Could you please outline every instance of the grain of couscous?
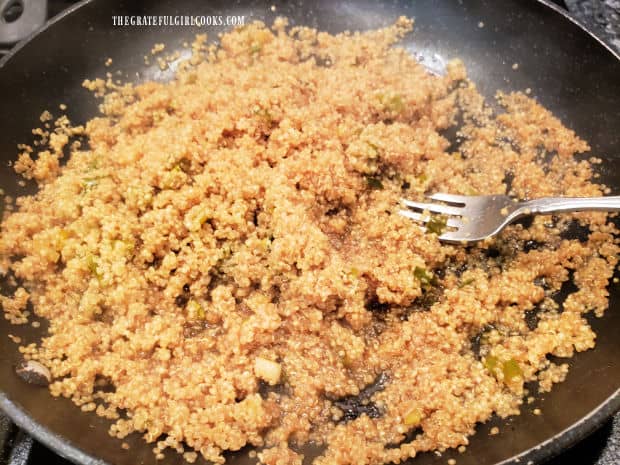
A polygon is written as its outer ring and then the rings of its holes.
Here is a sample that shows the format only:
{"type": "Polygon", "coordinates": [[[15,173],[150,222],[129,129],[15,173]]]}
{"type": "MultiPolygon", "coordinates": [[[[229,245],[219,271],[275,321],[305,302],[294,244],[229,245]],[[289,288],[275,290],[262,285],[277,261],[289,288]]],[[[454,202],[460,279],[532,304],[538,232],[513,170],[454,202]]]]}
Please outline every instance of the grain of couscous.
{"type": "Polygon", "coordinates": [[[517,414],[524,398],[524,383],[540,379],[544,391],[565,377],[568,366],[550,364],[546,356],[566,357],[594,347],[596,337],[583,315],[590,310],[601,316],[608,306],[606,286],[617,263],[616,231],[602,212],[535,217],[530,225],[512,224],[494,241],[467,248],[439,243],[437,236],[446,225],[439,217],[424,231],[396,213],[402,196],[420,201],[428,191],[460,194],[507,193],[521,199],[543,196],[601,196],[605,187],[593,183],[593,161],[578,161],[574,156],[590,147],[533,99],[519,93],[497,95],[503,111],[493,114],[458,61],[449,62],[445,76],[431,75],[404,50],[392,45],[412,27],[403,17],[394,26],[375,31],[332,35],[278,20],[271,29],[256,23],[223,35],[218,46],[207,46],[204,36],[192,47],[193,55],[171,82],[120,86],[107,79],[86,82],[103,99],[101,115],[78,127],[61,118],[53,129],[38,131],[46,145],[23,149],[15,165],[17,172],[40,183],[37,195],[18,197],[14,210],[4,215],[0,245],[3,270],[18,279],[14,295],[1,297],[5,317],[17,325],[27,323],[30,311],[49,321],[49,334],[39,341],[23,341],[20,352],[49,369],[51,395],[71,398],[80,408],[111,419],[110,435],[120,439],[139,431],[159,458],[170,448],[192,462],[200,456],[224,464],[226,452],[253,445],[262,464],[302,464],[301,446],[311,441],[325,446],[314,465],[397,463],[424,451],[463,450],[478,421],[517,414]],[[560,307],[552,296],[571,278],[578,288],[560,307]],[[568,226],[578,223],[589,228],[583,241],[570,237],[568,226]],[[460,116],[459,145],[451,145],[446,134],[460,116]],[[71,152],[64,167],[59,162],[66,147],[71,152]]]}

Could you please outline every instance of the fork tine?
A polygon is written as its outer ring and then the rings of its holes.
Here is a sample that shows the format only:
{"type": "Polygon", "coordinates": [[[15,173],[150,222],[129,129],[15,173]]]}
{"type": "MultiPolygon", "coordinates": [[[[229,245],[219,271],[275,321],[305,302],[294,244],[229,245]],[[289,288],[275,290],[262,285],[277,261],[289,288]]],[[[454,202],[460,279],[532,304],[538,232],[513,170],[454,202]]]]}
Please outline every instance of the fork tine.
{"type": "MultiPolygon", "coordinates": [[[[426,223],[432,218],[428,215],[425,215],[421,213],[408,210],[402,209],[397,212],[401,215],[418,222],[422,223],[426,223]]],[[[463,222],[457,218],[447,218],[446,222],[447,226],[457,228],[463,226],[463,222]]]]}
{"type": "Polygon", "coordinates": [[[435,193],[427,197],[433,200],[445,202],[449,203],[453,203],[465,205],[470,196],[466,196],[458,195],[443,193],[435,193]]]}
{"type": "Polygon", "coordinates": [[[443,233],[438,238],[443,241],[452,243],[473,242],[475,239],[469,239],[466,235],[461,232],[457,231],[450,231],[443,233]]]}
{"type": "Polygon", "coordinates": [[[402,199],[402,203],[408,207],[415,208],[421,210],[427,210],[434,213],[438,213],[450,215],[462,215],[462,208],[447,205],[439,204],[417,202],[409,201],[411,200],[402,199]]]}
{"type": "Polygon", "coordinates": [[[408,210],[399,210],[399,214],[408,218],[415,220],[413,224],[420,230],[424,232],[426,231],[425,221],[427,221],[428,217],[424,218],[424,215],[408,210]]]}
{"type": "Polygon", "coordinates": [[[426,222],[430,219],[428,215],[424,215],[420,213],[409,210],[401,209],[398,213],[403,216],[416,221],[422,222],[426,222]]]}

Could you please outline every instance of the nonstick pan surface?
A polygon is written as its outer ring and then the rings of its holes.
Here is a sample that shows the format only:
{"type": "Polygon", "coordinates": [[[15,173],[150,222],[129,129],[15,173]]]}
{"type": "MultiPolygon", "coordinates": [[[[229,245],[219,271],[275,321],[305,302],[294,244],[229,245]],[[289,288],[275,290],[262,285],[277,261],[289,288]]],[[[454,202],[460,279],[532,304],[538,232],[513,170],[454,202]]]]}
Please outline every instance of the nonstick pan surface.
{"type": "MultiPolygon", "coordinates": [[[[113,15],[245,15],[246,21],[259,18],[269,23],[278,15],[288,16],[293,24],[308,25],[332,32],[377,28],[393,22],[400,14],[416,18],[415,31],[402,44],[432,69],[440,69],[444,61],[458,56],[466,63],[471,78],[488,98],[498,90],[531,90],[533,95],[592,145],[592,153],[602,158],[601,181],[612,188],[612,194],[620,195],[620,59],[585,30],[550,4],[534,0],[392,0],[387,2],[339,0],[276,2],[214,0],[209,2],[186,0],[119,1],[91,0],[76,5],[19,46],[0,62],[0,88],[3,94],[0,109],[0,185],[7,195],[15,196],[34,191],[34,186],[19,187],[18,178],[7,163],[16,157],[18,144],[32,141],[31,128],[38,126],[41,112],[67,103],[67,114],[74,123],[83,122],[97,114],[97,101],[81,86],[82,80],[121,70],[125,82],[170,78],[170,72],[163,72],[155,65],[146,66],[143,58],[157,42],[167,43],[166,52],[178,49],[197,32],[207,32],[212,39],[226,27],[114,27],[113,15]],[[110,69],[103,66],[107,56],[114,60],[110,69]]],[[[602,319],[590,318],[598,337],[596,349],[579,354],[570,361],[571,369],[566,381],[525,409],[523,414],[505,421],[494,419],[479,427],[466,453],[423,454],[411,462],[417,464],[444,464],[452,457],[461,465],[519,464],[540,463],[589,434],[620,406],[620,287],[612,283],[610,309],[602,319]],[[488,436],[491,426],[500,426],[500,435],[488,436]],[[543,410],[541,417],[530,413],[535,406],[543,410]]],[[[129,436],[130,451],[121,450],[120,441],[107,436],[108,422],[92,414],[84,414],[66,399],[53,399],[46,390],[23,383],[13,372],[20,355],[6,334],[18,335],[25,341],[34,341],[46,328],[15,327],[0,319],[0,407],[33,436],[75,463],[131,465],[157,463],[148,445],[137,435],[129,436]]],[[[249,463],[246,450],[231,457],[231,464],[249,463]]],[[[183,464],[182,458],[169,453],[161,464],[183,464]]]]}

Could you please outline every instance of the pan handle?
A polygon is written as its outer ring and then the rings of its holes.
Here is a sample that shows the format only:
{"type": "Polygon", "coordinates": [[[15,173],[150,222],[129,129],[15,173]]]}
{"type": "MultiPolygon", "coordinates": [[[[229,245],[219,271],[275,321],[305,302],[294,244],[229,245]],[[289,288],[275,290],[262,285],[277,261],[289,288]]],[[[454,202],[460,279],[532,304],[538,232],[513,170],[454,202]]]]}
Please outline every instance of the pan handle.
{"type": "Polygon", "coordinates": [[[46,23],[47,13],[47,0],[0,0],[0,44],[6,46],[10,46],[21,40],[46,23]]]}

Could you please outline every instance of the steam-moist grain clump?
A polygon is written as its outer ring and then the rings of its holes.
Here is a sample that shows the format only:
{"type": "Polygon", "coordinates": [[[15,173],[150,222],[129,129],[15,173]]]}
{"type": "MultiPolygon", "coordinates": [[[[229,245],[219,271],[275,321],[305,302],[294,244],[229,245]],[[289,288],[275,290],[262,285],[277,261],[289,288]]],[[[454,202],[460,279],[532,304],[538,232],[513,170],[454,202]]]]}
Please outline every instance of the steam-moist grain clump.
{"type": "Polygon", "coordinates": [[[51,371],[50,393],[71,398],[79,407],[114,420],[109,433],[120,439],[137,430],[151,443],[158,458],[170,447],[192,462],[199,456],[223,464],[226,452],[253,445],[262,464],[301,464],[303,445],[311,441],[325,446],[315,465],[396,463],[421,452],[463,447],[479,421],[518,414],[526,382],[540,378],[545,391],[565,377],[568,367],[547,362],[547,354],[564,357],[595,347],[595,335],[583,315],[593,310],[600,317],[608,306],[606,286],[618,259],[613,227],[602,212],[534,218],[531,225],[515,224],[492,242],[468,248],[438,242],[446,222],[437,217],[426,232],[397,214],[400,197],[421,200],[428,191],[461,194],[507,193],[522,199],[549,195],[602,196],[604,187],[593,183],[593,161],[579,161],[573,156],[590,148],[535,101],[521,94],[501,94],[501,114],[493,115],[466,76],[462,62],[450,62],[445,76],[431,75],[403,49],[392,45],[412,27],[404,17],[391,27],[375,31],[334,35],[277,21],[272,30],[256,23],[223,35],[219,47],[206,45],[204,36],[193,46],[193,55],[171,82],[120,86],[100,79],[87,85],[103,95],[102,114],[76,129],[63,124],[48,136],[55,146],[48,150],[24,150],[14,167],[41,185],[37,195],[19,197],[15,210],[4,217],[0,247],[4,267],[22,283],[13,297],[2,297],[7,317],[16,323],[27,321],[27,303],[50,324],[49,335],[20,348],[27,359],[37,360],[51,371]],[[553,296],[570,279],[577,287],[560,309],[553,296]],[[89,143],[71,146],[65,167],[58,163],[71,132],[89,143]],[[458,117],[463,120],[457,149],[446,138],[458,117]],[[570,235],[577,221],[586,235],[579,240],[570,235]]]}

